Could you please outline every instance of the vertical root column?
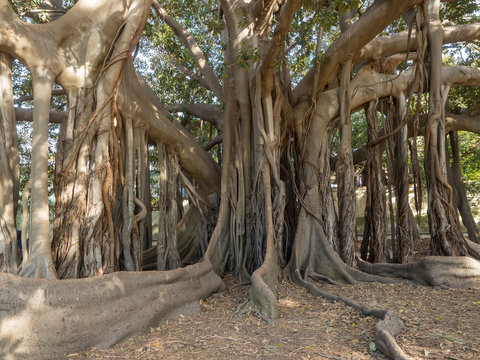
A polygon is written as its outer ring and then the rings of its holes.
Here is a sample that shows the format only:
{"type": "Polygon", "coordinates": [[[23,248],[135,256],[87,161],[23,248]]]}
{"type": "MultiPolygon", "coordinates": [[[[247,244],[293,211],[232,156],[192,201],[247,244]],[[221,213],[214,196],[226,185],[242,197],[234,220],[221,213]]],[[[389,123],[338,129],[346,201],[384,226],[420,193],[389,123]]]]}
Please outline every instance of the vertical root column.
{"type": "MultiPolygon", "coordinates": [[[[368,257],[369,262],[385,262],[386,258],[385,240],[386,234],[386,199],[385,190],[382,177],[382,167],[381,152],[378,146],[372,147],[368,147],[367,163],[366,168],[366,183],[367,181],[365,216],[365,227],[363,239],[361,247],[361,256],[365,261],[368,257]]],[[[368,138],[369,143],[377,138],[378,129],[377,102],[371,102],[367,110],[368,138]]]]}
{"type": "Polygon", "coordinates": [[[340,247],[342,260],[349,265],[353,265],[354,261],[354,244],[356,236],[356,199],[354,183],[354,174],[352,144],[352,128],[350,116],[350,101],[351,93],[350,86],[351,66],[352,62],[350,58],[344,63],[340,77],[339,97],[340,109],[340,123],[339,127],[340,137],[340,146],[338,159],[336,165],[336,170],[338,182],[338,192],[339,224],[338,229],[339,233],[340,247]]]}
{"type": "Polygon", "coordinates": [[[55,188],[56,192],[55,215],[53,226],[53,254],[57,272],[59,278],[76,278],[80,276],[82,263],[82,256],[81,225],[83,221],[87,202],[87,178],[89,163],[89,154],[94,135],[94,130],[88,127],[89,120],[94,111],[93,106],[94,100],[92,91],[79,88],[66,89],[68,98],[68,108],[67,115],[61,126],[60,136],[58,142],[56,162],[55,188]]]}
{"type": "Polygon", "coordinates": [[[28,277],[57,278],[51,254],[49,224],[48,183],[48,127],[51,96],[51,92],[54,76],[48,69],[42,66],[32,68],[32,73],[34,97],[33,131],[32,152],[32,163],[31,176],[32,180],[31,199],[31,233],[29,259],[22,267],[19,275],[28,277]]]}
{"type": "Polygon", "coordinates": [[[13,96],[11,70],[12,62],[12,58],[5,54],[0,54],[0,93],[2,97],[0,105],[0,271],[15,273],[19,264],[19,253],[17,245],[17,235],[15,221],[16,210],[18,197],[19,177],[19,167],[18,142],[15,125],[15,120],[13,104],[13,96]]]}
{"type": "Polygon", "coordinates": [[[176,232],[177,218],[177,205],[176,198],[178,182],[178,158],[174,150],[168,147],[164,144],[157,144],[158,149],[160,181],[159,182],[159,238],[157,244],[157,270],[172,270],[180,267],[180,260],[177,248],[177,236],[176,232]]]}

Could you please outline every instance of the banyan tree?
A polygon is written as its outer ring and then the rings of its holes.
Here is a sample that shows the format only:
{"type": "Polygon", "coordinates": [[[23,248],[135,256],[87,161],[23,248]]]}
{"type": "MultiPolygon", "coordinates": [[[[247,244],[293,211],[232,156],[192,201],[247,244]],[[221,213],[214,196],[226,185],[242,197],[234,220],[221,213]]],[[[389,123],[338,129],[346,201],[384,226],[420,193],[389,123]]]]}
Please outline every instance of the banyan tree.
{"type": "MultiPolygon", "coordinates": [[[[197,1],[180,6],[175,1],[123,0],[44,1],[27,16],[19,11],[19,1],[0,0],[0,322],[0,354],[4,357],[54,358],[90,346],[109,346],[129,336],[137,334],[182,311],[195,311],[199,300],[224,287],[220,276],[227,271],[251,284],[250,297],[266,317],[277,317],[277,284],[282,277],[303,285],[314,294],[343,302],[380,319],[376,331],[377,347],[391,358],[407,358],[394,339],[402,322],[390,311],[370,308],[320,291],[316,282],[353,283],[364,281],[394,281],[391,277],[403,277],[426,285],[479,286],[479,232],[468,206],[460,165],[457,130],[480,134],[479,119],[467,109],[462,114],[449,112],[449,92],[459,87],[473,89],[480,85],[479,65],[450,65],[445,59],[445,45],[471,44],[478,51],[480,24],[474,22],[480,10],[468,1],[412,0],[339,1],[261,0],[197,1]],[[136,60],[149,41],[166,52],[182,83],[199,89],[191,99],[174,99],[154,90],[136,60]],[[408,198],[411,179],[415,182],[415,197],[421,209],[422,187],[426,187],[431,255],[413,264],[413,248],[418,226],[408,198]],[[24,121],[32,123],[31,166],[26,185],[20,185],[20,158],[16,124],[24,121]],[[14,106],[14,61],[18,61],[31,74],[33,101],[30,106],[14,106]],[[364,164],[366,189],[365,231],[357,234],[354,175],[359,163],[364,164]],[[49,123],[59,123],[53,182],[49,184],[48,169],[49,123]],[[353,148],[352,117],[359,113],[367,125],[367,139],[361,147],[353,148]],[[472,21],[456,25],[447,19],[462,7],[472,21]],[[158,209],[158,234],[152,247],[152,198],[158,209]],[[208,140],[201,143],[192,130],[208,123],[208,140]],[[67,99],[60,112],[52,109],[52,97],[60,94],[67,99]],[[218,43],[210,50],[195,38],[211,36],[218,43]],[[364,235],[358,258],[355,254],[356,235],[364,235]],[[199,13],[185,22],[176,17],[183,13],[199,13]],[[469,241],[461,231],[459,213],[468,231],[469,241]],[[20,254],[16,229],[22,229],[20,254]],[[49,199],[54,197],[54,207],[49,214],[49,199]],[[184,210],[183,201],[188,196],[189,207],[184,210]],[[176,4],[182,9],[170,15],[176,4]]],[[[151,66],[158,58],[144,60],[151,66]]]]}

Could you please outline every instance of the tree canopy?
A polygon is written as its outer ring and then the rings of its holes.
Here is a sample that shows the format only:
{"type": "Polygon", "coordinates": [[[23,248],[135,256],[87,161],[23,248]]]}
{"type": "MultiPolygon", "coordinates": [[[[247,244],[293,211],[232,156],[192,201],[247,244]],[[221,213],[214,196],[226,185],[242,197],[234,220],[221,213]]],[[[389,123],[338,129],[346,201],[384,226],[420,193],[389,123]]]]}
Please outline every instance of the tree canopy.
{"type": "Polygon", "coordinates": [[[8,311],[0,317],[0,322],[19,321],[28,333],[22,337],[13,330],[0,327],[0,343],[4,352],[46,359],[52,347],[59,356],[89,345],[107,346],[136,333],[222,288],[221,275],[227,272],[251,284],[250,297],[266,317],[277,317],[276,288],[282,276],[303,285],[315,295],[344,302],[378,319],[376,346],[391,359],[407,358],[394,339],[402,324],[392,312],[368,307],[321,291],[315,283],[393,282],[396,276],[427,285],[478,286],[480,281],[480,234],[466,195],[479,188],[465,181],[478,181],[480,119],[479,90],[480,11],[477,2],[428,0],[325,1],[321,0],[204,0],[187,2],[147,0],[0,1],[0,254],[1,288],[0,302],[8,311]],[[431,256],[412,262],[419,221],[426,194],[431,256]],[[366,188],[365,226],[362,234],[358,233],[355,189],[360,173],[366,188]],[[58,328],[61,318],[68,319],[64,339],[52,341],[53,332],[39,335],[38,327],[58,328]],[[99,299],[95,309],[101,320],[89,313],[89,299],[99,299]],[[153,233],[153,217],[158,218],[158,236],[153,233]],[[120,323],[118,333],[109,329],[112,322],[120,323]],[[413,186],[415,209],[410,205],[409,195],[413,186]],[[355,252],[357,236],[362,238],[359,252],[355,252]],[[162,303],[148,312],[145,304],[162,303]]]}

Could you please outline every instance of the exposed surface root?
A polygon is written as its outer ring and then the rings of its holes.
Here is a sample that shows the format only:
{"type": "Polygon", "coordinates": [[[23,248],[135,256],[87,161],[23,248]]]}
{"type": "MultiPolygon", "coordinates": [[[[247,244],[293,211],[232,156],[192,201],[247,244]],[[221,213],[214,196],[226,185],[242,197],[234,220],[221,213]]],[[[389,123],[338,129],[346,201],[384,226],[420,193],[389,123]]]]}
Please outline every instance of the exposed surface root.
{"type": "Polygon", "coordinates": [[[455,257],[430,256],[413,263],[401,264],[386,264],[382,263],[372,264],[356,259],[360,269],[365,272],[382,276],[386,276],[402,278],[411,280],[420,284],[434,286],[444,286],[456,288],[471,287],[480,287],[480,262],[472,258],[464,256],[455,257]]]}
{"type": "Polygon", "coordinates": [[[198,301],[224,288],[223,282],[212,270],[210,263],[204,262],[198,264],[168,272],[119,272],[100,277],[82,279],[54,280],[22,278],[14,275],[0,274],[0,359],[7,354],[13,358],[44,359],[61,358],[70,353],[83,351],[90,347],[104,348],[109,347],[129,337],[146,332],[168,319],[197,312],[200,308],[198,301]]]}
{"type": "Polygon", "coordinates": [[[335,295],[321,290],[312,283],[305,281],[297,270],[295,280],[305,287],[312,295],[323,298],[332,302],[342,302],[361,312],[365,316],[371,316],[380,319],[375,328],[375,343],[378,349],[384,354],[391,359],[407,360],[408,358],[395,340],[395,336],[399,334],[404,324],[391,310],[384,310],[370,307],[364,304],[358,303],[346,297],[335,295]]]}
{"type": "Polygon", "coordinates": [[[375,329],[375,342],[378,349],[384,354],[391,359],[401,360],[408,359],[408,358],[400,347],[395,340],[395,338],[400,332],[404,325],[402,321],[390,310],[387,310],[384,315],[382,320],[377,323],[375,329]]]}

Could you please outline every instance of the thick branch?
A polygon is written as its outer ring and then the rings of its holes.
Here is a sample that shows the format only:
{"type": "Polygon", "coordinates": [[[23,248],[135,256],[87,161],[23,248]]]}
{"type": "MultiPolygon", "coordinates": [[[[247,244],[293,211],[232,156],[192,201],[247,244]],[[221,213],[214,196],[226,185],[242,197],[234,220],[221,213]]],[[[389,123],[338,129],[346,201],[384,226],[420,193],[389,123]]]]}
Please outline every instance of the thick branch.
{"type": "Polygon", "coordinates": [[[179,157],[179,160],[182,165],[198,182],[201,187],[208,193],[216,192],[219,193],[220,183],[220,171],[219,167],[207,152],[186,132],[175,126],[156,105],[154,105],[144,91],[133,68],[133,63],[130,61],[125,72],[119,91],[119,107],[122,113],[127,114],[138,121],[143,121],[149,129],[147,132],[149,139],[168,144],[174,148],[179,157]]]}
{"type": "Polygon", "coordinates": [[[262,74],[263,80],[266,84],[269,91],[273,90],[273,83],[272,74],[275,59],[280,51],[286,36],[289,31],[291,23],[292,22],[296,12],[300,6],[300,0],[289,0],[282,9],[282,15],[279,23],[274,32],[273,39],[265,56],[262,62],[262,74]]]}
{"type": "Polygon", "coordinates": [[[165,106],[169,112],[184,112],[201,119],[209,122],[213,124],[217,129],[221,129],[223,126],[223,112],[219,110],[216,106],[209,104],[193,104],[195,103],[187,104],[173,104],[165,106]]]}
{"type": "MultiPolygon", "coordinates": [[[[20,121],[33,122],[33,107],[32,109],[28,109],[20,108],[15,107],[15,117],[17,122],[20,121]]],[[[50,110],[49,115],[49,123],[60,124],[64,118],[65,117],[65,113],[61,111],[55,110],[50,110]]]]}
{"type": "MultiPolygon", "coordinates": [[[[405,12],[414,5],[422,1],[419,0],[397,1],[393,0],[375,1],[362,16],[334,41],[325,54],[325,60],[321,66],[319,80],[315,87],[319,91],[323,91],[325,87],[337,74],[339,67],[347,58],[351,57],[370,41],[379,33],[389,25],[399,16],[405,12]]],[[[298,85],[294,91],[294,102],[298,103],[301,97],[308,96],[313,85],[314,68],[312,68],[306,76],[298,85]]]]}
{"type": "MultiPolygon", "coordinates": [[[[33,100],[33,94],[29,94],[29,95],[22,96],[18,98],[14,101],[15,104],[19,104],[24,102],[33,100]]],[[[52,96],[58,96],[65,95],[66,93],[64,89],[52,89],[52,96]]]]}
{"type": "Polygon", "coordinates": [[[476,133],[480,135],[480,117],[478,116],[475,117],[467,115],[461,114],[463,115],[450,114],[447,115],[445,120],[446,130],[447,133],[455,130],[459,130],[468,131],[476,133]]]}
{"type": "MultiPolygon", "coordinates": [[[[395,54],[415,51],[417,46],[415,30],[413,28],[411,35],[410,43],[409,44],[410,48],[408,50],[407,47],[408,31],[403,31],[399,33],[387,36],[375,38],[356,53],[354,59],[356,63],[360,63],[375,57],[387,56],[395,54]]],[[[452,26],[444,28],[443,44],[476,40],[480,39],[480,23],[452,26]]]]}

